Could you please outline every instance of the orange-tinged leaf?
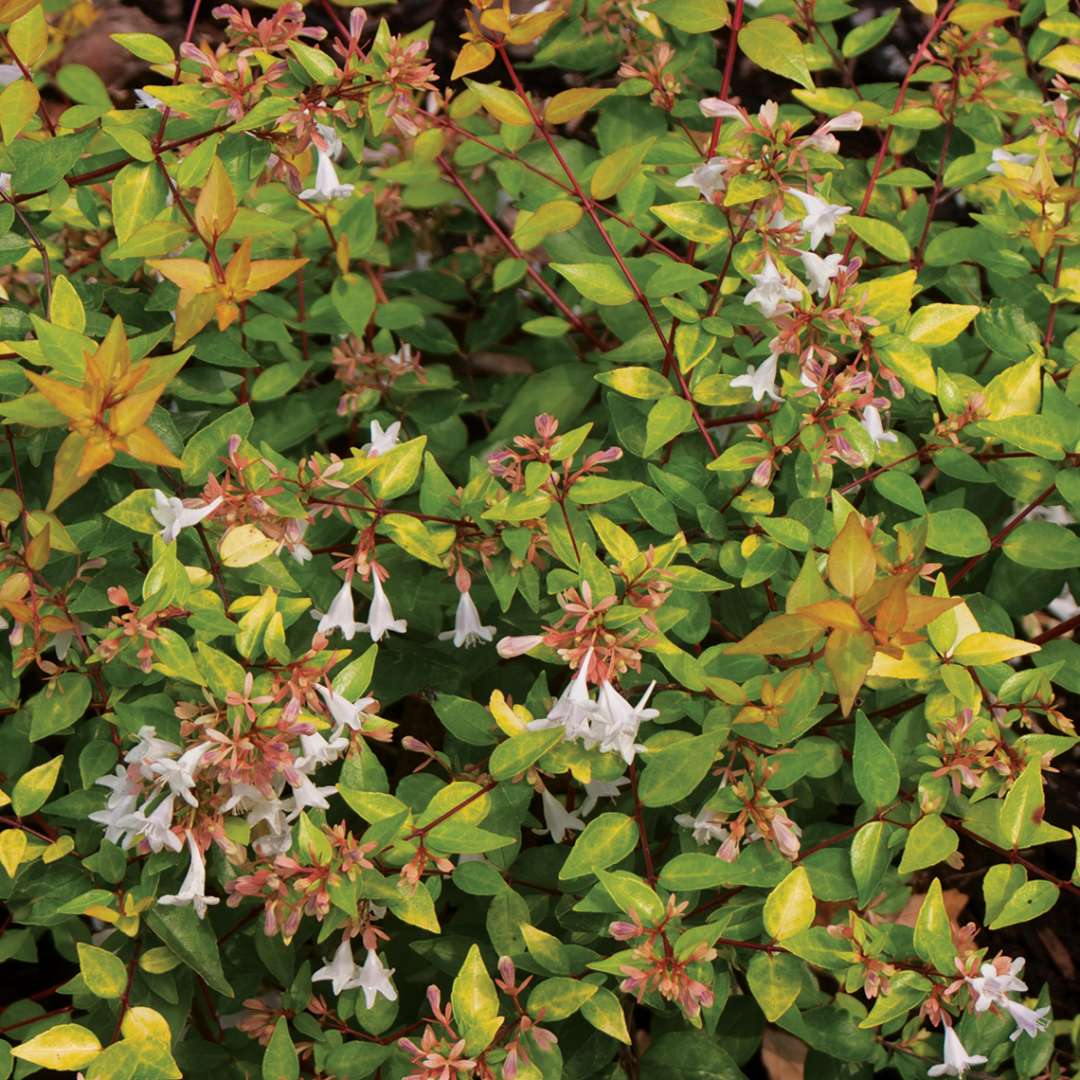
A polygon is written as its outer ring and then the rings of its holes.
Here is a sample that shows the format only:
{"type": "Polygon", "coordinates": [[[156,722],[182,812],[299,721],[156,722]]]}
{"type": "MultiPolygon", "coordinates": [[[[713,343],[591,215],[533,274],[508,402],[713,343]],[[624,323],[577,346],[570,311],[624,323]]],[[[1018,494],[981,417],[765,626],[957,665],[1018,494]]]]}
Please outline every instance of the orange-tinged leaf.
{"type": "Polygon", "coordinates": [[[868,632],[851,633],[844,631],[835,631],[830,636],[824,651],[824,662],[834,680],[842,714],[849,715],[857,696],[874,661],[875,652],[873,636],[868,632]]]}
{"type": "Polygon", "coordinates": [[[223,331],[235,322],[239,316],[240,312],[239,306],[235,303],[231,301],[219,301],[215,308],[216,317],[219,330],[223,331]]]}
{"type": "Polygon", "coordinates": [[[121,318],[117,316],[112,322],[105,337],[94,354],[87,361],[86,385],[93,384],[102,388],[112,386],[129,371],[131,363],[130,350],[121,318]]]}
{"type": "Polygon", "coordinates": [[[90,419],[93,414],[87,400],[88,396],[83,389],[26,369],[24,373],[46,400],[55,408],[68,418],[76,421],[90,419]]]}
{"type": "Polygon", "coordinates": [[[309,261],[305,258],[295,259],[259,260],[251,263],[250,271],[247,278],[246,287],[249,294],[257,293],[269,288],[290,276],[303,266],[309,261]]]}
{"type": "Polygon", "coordinates": [[[0,586],[0,603],[5,603],[18,599],[26,594],[29,588],[30,580],[28,575],[21,570],[7,577],[0,586]]]}
{"type": "Polygon", "coordinates": [[[238,294],[245,289],[252,263],[251,257],[252,239],[246,238],[236,249],[225,269],[225,286],[230,292],[238,294]]]}
{"type": "Polygon", "coordinates": [[[164,391],[167,384],[162,383],[133,394],[128,395],[111,410],[109,418],[111,430],[118,436],[126,436],[145,423],[152,411],[156,402],[164,391]]]}
{"type": "Polygon", "coordinates": [[[824,626],[856,632],[864,629],[862,618],[850,603],[837,599],[831,599],[809,605],[798,610],[799,615],[812,619],[824,626]]]}
{"type": "Polygon", "coordinates": [[[806,649],[824,633],[823,629],[819,623],[800,614],[783,614],[768,620],[740,641],[727,647],[725,651],[730,654],[761,655],[791,655],[806,649]]]}
{"type": "MultiPolygon", "coordinates": [[[[115,456],[115,451],[110,443],[95,433],[94,437],[84,441],[82,455],[76,471],[77,475],[81,480],[80,487],[95,472],[111,462],[115,456]]],[[[50,499],[50,509],[55,505],[50,499]]]]}
{"type": "Polygon", "coordinates": [[[215,283],[210,266],[198,260],[189,258],[177,258],[173,259],[155,259],[147,260],[147,265],[184,290],[197,293],[205,292],[213,287],[215,283]]]}
{"type": "Polygon", "coordinates": [[[204,238],[215,241],[227,231],[236,215],[237,205],[235,193],[229,177],[219,159],[215,157],[206,180],[200,193],[194,211],[195,220],[204,238]]]}
{"type": "Polygon", "coordinates": [[[41,571],[47,564],[51,548],[50,541],[50,527],[47,523],[45,528],[41,529],[25,547],[24,556],[26,563],[31,569],[41,571]]]}
{"type": "Polygon", "coordinates": [[[874,584],[876,564],[873,546],[862,525],[858,513],[850,512],[842,529],[830,547],[827,570],[830,583],[843,595],[850,598],[861,596],[874,584]]]}
{"type": "Polygon", "coordinates": [[[544,118],[547,123],[562,123],[579,118],[596,105],[615,92],[612,88],[603,88],[579,87],[560,92],[550,99],[545,109],[544,118]]]}
{"type": "Polygon", "coordinates": [[[483,69],[491,63],[495,56],[495,48],[486,42],[469,42],[460,50],[451,76],[453,80],[483,69]]]}
{"type": "Polygon", "coordinates": [[[216,292],[198,293],[182,290],[179,297],[176,312],[176,320],[173,343],[173,348],[179,348],[203,329],[214,315],[217,302],[216,292]]]}
{"type": "Polygon", "coordinates": [[[122,448],[132,456],[143,462],[151,464],[178,468],[182,467],[182,462],[170,451],[156,434],[146,425],[135,430],[123,440],[122,448]]]}
{"type": "Polygon", "coordinates": [[[565,10],[550,10],[530,13],[516,19],[507,37],[508,43],[516,45],[531,42],[548,30],[551,26],[565,15],[565,10]]]}
{"type": "Polygon", "coordinates": [[[963,603],[962,599],[958,597],[945,597],[925,596],[914,594],[907,594],[907,617],[902,628],[906,630],[916,630],[922,628],[947,611],[963,603]]]}
{"type": "Polygon", "coordinates": [[[893,586],[879,606],[875,618],[875,626],[879,633],[891,638],[904,627],[908,616],[908,606],[906,589],[903,583],[898,581],[893,586]]]}

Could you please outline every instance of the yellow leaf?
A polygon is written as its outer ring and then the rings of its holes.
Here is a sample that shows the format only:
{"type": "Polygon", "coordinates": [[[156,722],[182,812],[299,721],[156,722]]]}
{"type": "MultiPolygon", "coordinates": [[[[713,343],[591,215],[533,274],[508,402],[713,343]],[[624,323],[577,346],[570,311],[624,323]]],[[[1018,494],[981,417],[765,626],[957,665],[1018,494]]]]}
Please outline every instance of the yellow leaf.
{"type": "Polygon", "coordinates": [[[24,373],[49,404],[71,420],[88,420],[93,416],[86,392],[82,389],[30,370],[24,369],[24,373]]]}
{"type": "Polygon", "coordinates": [[[174,259],[149,259],[146,264],[182,289],[197,293],[204,292],[214,287],[214,280],[210,266],[198,260],[189,258],[178,258],[174,259]]]}
{"type": "Polygon", "coordinates": [[[94,354],[87,361],[86,385],[111,386],[130,370],[131,362],[130,351],[122,321],[118,315],[113,320],[105,337],[94,354]]]}
{"type": "Polygon", "coordinates": [[[13,22],[30,11],[38,5],[39,0],[0,0],[0,22],[6,23],[13,22]]]}
{"type": "Polygon", "coordinates": [[[0,833],[0,863],[10,878],[14,878],[28,846],[27,834],[21,829],[13,828],[0,833]]]}
{"type": "Polygon", "coordinates": [[[790,872],[769,894],[765,901],[763,912],[763,920],[766,932],[775,940],[780,941],[811,926],[815,917],[816,907],[808,873],[802,865],[790,872]]]}
{"type": "Polygon", "coordinates": [[[115,458],[115,451],[110,443],[104,440],[98,433],[92,438],[84,441],[82,456],[76,471],[79,477],[87,478],[99,469],[110,463],[115,458]]]}
{"type": "Polygon", "coordinates": [[[824,626],[854,631],[858,631],[864,628],[863,619],[850,603],[836,599],[830,599],[812,604],[798,609],[798,614],[820,623],[824,626]]]}
{"type": "Polygon", "coordinates": [[[1041,396],[1041,385],[1042,369],[1040,357],[1034,354],[1022,362],[1006,369],[993,378],[984,391],[989,420],[998,420],[1016,416],[1033,416],[1039,411],[1041,396]]]}
{"type": "Polygon", "coordinates": [[[798,614],[783,614],[772,618],[756,628],[742,640],[726,647],[724,652],[735,655],[792,655],[806,649],[824,634],[821,624],[798,614]]]}
{"type": "Polygon", "coordinates": [[[176,311],[176,320],[173,347],[179,348],[203,329],[214,315],[217,298],[213,292],[199,293],[181,289],[176,311]]]}
{"type": "Polygon", "coordinates": [[[295,259],[261,260],[252,262],[246,280],[246,292],[250,295],[260,292],[273,286],[291,275],[307,263],[307,258],[295,259]]]}
{"type": "Polygon", "coordinates": [[[60,276],[54,281],[49,313],[49,318],[51,323],[80,333],[84,332],[86,324],[85,310],[82,301],[66,276],[60,276]]]}
{"type": "Polygon", "coordinates": [[[206,180],[199,195],[194,212],[196,222],[204,238],[214,242],[227,231],[236,215],[237,203],[232,184],[220,160],[215,157],[206,180]]]}
{"type": "Polygon", "coordinates": [[[0,128],[5,144],[12,142],[34,117],[40,102],[40,95],[34,83],[24,79],[16,79],[5,87],[0,96],[0,128]]]}
{"type": "MultiPolygon", "coordinates": [[[[150,1008],[141,1006],[134,1006],[127,1011],[121,1025],[121,1031],[124,1038],[135,1040],[153,1039],[167,1046],[171,1041],[171,1032],[167,1022],[161,1014],[150,1008]]],[[[171,966],[175,966],[175,957],[173,957],[171,966]]]]}
{"type": "Polygon", "coordinates": [[[869,633],[854,633],[836,630],[829,636],[824,653],[824,662],[833,678],[838,696],[842,714],[848,716],[856,698],[874,662],[875,649],[873,636],[869,633]]]}
{"type": "Polygon", "coordinates": [[[1051,50],[1040,60],[1041,64],[1074,79],[1080,79],[1080,45],[1070,44],[1064,44],[1051,50]]]}
{"type": "Polygon", "coordinates": [[[963,664],[973,666],[983,666],[1001,662],[1038,651],[1040,647],[1035,644],[1014,639],[1002,634],[980,631],[965,637],[956,647],[952,655],[953,659],[963,664]]]}
{"type": "Polygon", "coordinates": [[[166,388],[167,383],[162,383],[128,395],[111,410],[109,420],[110,429],[119,436],[126,436],[145,423],[152,412],[156,402],[166,388]]]}
{"type": "Polygon", "coordinates": [[[862,525],[858,513],[850,512],[839,534],[830,547],[827,570],[830,582],[841,594],[849,598],[861,596],[873,585],[876,567],[874,548],[862,525]]]}
{"type": "Polygon", "coordinates": [[[91,474],[79,475],[79,467],[85,452],[86,440],[79,432],[70,432],[58,449],[54,458],[52,488],[46,509],[52,511],[88,481],[91,474]]]}
{"type": "Polygon", "coordinates": [[[978,305],[930,304],[916,310],[908,321],[906,333],[912,342],[933,347],[947,344],[957,338],[981,310],[978,305]]]}
{"type": "Polygon", "coordinates": [[[875,654],[868,676],[901,679],[921,679],[933,674],[940,662],[936,664],[921,651],[917,652],[907,648],[900,660],[881,652],[875,654]]]}
{"type": "Polygon", "coordinates": [[[521,705],[509,706],[501,690],[495,689],[491,694],[488,707],[498,726],[503,732],[512,737],[522,733],[527,730],[527,725],[532,719],[531,713],[521,705]]]}
{"type": "Polygon", "coordinates": [[[487,112],[500,122],[520,126],[531,125],[533,121],[528,107],[516,93],[496,85],[479,83],[466,78],[466,84],[479,100],[487,112]]]}
{"type": "Polygon", "coordinates": [[[456,79],[483,69],[491,63],[495,56],[495,49],[486,42],[469,42],[460,50],[450,79],[456,79]]]}
{"type": "Polygon", "coordinates": [[[243,524],[229,529],[221,541],[220,553],[223,564],[228,567],[237,568],[251,566],[272,554],[277,549],[277,542],[266,537],[255,525],[243,524]]]}
{"type": "Polygon", "coordinates": [[[550,99],[545,109],[544,116],[545,122],[553,124],[564,123],[578,118],[615,92],[614,89],[602,88],[581,87],[560,92],[550,99]]]}
{"type": "Polygon", "coordinates": [[[102,1049],[97,1037],[92,1032],[78,1024],[60,1024],[37,1035],[30,1040],[11,1050],[12,1056],[49,1069],[59,1071],[75,1071],[83,1068],[96,1058],[102,1049]]]}
{"type": "Polygon", "coordinates": [[[155,433],[148,426],[142,426],[129,434],[123,440],[121,446],[127,453],[141,461],[151,464],[177,468],[182,468],[182,461],[172,453],[155,433]]]}

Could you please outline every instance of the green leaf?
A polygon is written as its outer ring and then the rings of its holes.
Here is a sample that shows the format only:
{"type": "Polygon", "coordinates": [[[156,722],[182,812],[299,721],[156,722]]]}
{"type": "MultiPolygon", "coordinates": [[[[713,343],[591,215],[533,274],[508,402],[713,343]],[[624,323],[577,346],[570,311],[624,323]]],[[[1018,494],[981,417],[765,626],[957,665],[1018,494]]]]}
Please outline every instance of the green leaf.
{"type": "MultiPolygon", "coordinates": [[[[1006,557],[1019,565],[1036,569],[1055,570],[1070,569],[1080,566],[1080,538],[1070,528],[1047,521],[1026,521],[1009,534],[1001,546],[1006,557]]],[[[1017,418],[1020,423],[1027,423],[1037,418],[1017,418]]]]}
{"type": "Polygon", "coordinates": [[[694,242],[712,244],[727,241],[729,237],[726,220],[721,211],[715,206],[699,201],[689,202],[685,201],[664,205],[657,205],[650,208],[651,212],[674,232],[694,242]]]}
{"type": "Polygon", "coordinates": [[[900,8],[896,7],[884,14],[854,28],[845,36],[841,49],[844,59],[851,59],[868,51],[887,37],[900,12],[900,8]]]}
{"type": "Polygon", "coordinates": [[[862,711],[857,714],[852,764],[856,788],[864,801],[874,807],[879,809],[894,800],[900,788],[900,777],[898,765],[892,752],[862,711]]]}
{"type": "Polygon", "coordinates": [[[132,163],[121,170],[112,182],[112,211],[118,243],[122,245],[129,241],[165,208],[168,194],[168,188],[157,166],[151,163],[132,163]]]}
{"type": "Polygon", "coordinates": [[[275,1025],[272,1036],[266,1046],[262,1062],[262,1080],[298,1080],[300,1073],[299,1059],[289,1032],[288,1023],[285,1017],[279,1017],[275,1025]]]}
{"type": "Polygon", "coordinates": [[[352,1080],[357,1080],[374,1075],[393,1050],[391,1046],[354,1039],[330,1050],[326,1059],[326,1070],[331,1075],[352,1080]]]}
{"type": "Polygon", "coordinates": [[[844,217],[844,223],[859,239],[891,260],[897,262],[907,262],[911,256],[911,249],[905,236],[898,228],[886,222],[875,219],[851,216],[844,217]]]}
{"type": "Polygon", "coordinates": [[[105,999],[119,999],[128,987],[127,967],[120,958],[104,949],[80,942],[77,946],[79,968],[87,988],[95,996],[105,999]]]}
{"type": "Polygon", "coordinates": [[[365,335],[372,315],[375,309],[375,296],[373,288],[366,278],[356,274],[350,273],[337,278],[331,288],[331,301],[334,308],[352,332],[361,337],[365,335]]]}
{"type": "Polygon", "coordinates": [[[620,861],[633,851],[638,841],[638,828],[634,821],[625,814],[609,812],[594,818],[576,840],[559,873],[560,881],[591,875],[620,861]]]}
{"type": "Polygon", "coordinates": [[[17,781],[12,792],[12,807],[16,815],[21,818],[33,814],[46,802],[54,787],[63,763],[63,755],[58,755],[49,761],[26,772],[17,781]]]}
{"type": "Polygon", "coordinates": [[[596,380],[624,395],[641,400],[652,400],[673,394],[674,390],[669,380],[653,368],[635,365],[630,365],[595,374],[596,380]]]}
{"type": "Polygon", "coordinates": [[[634,299],[634,293],[622,274],[612,262],[565,263],[551,262],[550,267],[562,276],[584,297],[601,306],[618,306],[628,303],[634,299]]]}
{"type": "Polygon", "coordinates": [[[766,932],[776,941],[781,941],[808,928],[812,925],[816,911],[816,905],[806,868],[801,866],[795,868],[783,881],[772,890],[766,899],[763,911],[763,920],[766,932]]]}
{"type": "Polygon", "coordinates": [[[641,454],[645,457],[649,457],[679,435],[693,427],[693,409],[690,403],[681,397],[672,396],[663,398],[655,403],[650,410],[646,422],[646,438],[641,454]]]}
{"type": "Polygon", "coordinates": [[[242,405],[219,417],[195,434],[187,443],[181,457],[183,478],[189,483],[203,485],[209,474],[216,471],[218,457],[222,455],[230,438],[235,435],[244,438],[249,434],[253,425],[253,417],[248,405],[242,405]]]}
{"type": "Polygon", "coordinates": [[[565,732],[560,728],[549,728],[533,731],[527,731],[512,737],[505,742],[499,744],[491,754],[488,769],[493,779],[500,781],[509,779],[522,773],[538,760],[542,755],[562,741],[565,732]]]}
{"type": "Polygon", "coordinates": [[[802,42],[786,23],[772,17],[755,19],[740,30],[738,36],[738,44],[741,51],[756,65],[798,83],[809,90],[814,88],[804,54],[802,42]]]}
{"type": "Polygon", "coordinates": [[[494,984],[486,969],[478,945],[472,944],[464,962],[454,980],[451,997],[454,1015],[458,1024],[464,1031],[466,1042],[466,1052],[473,1053],[485,1048],[502,1020],[499,1014],[499,998],[494,984]]]}
{"type": "Polygon", "coordinates": [[[671,805],[690,795],[707,775],[713,764],[718,746],[727,736],[722,733],[712,733],[681,740],[645,756],[645,767],[640,778],[638,792],[644,806],[655,807],[671,805]]]}
{"type": "Polygon", "coordinates": [[[108,35],[114,40],[138,58],[153,64],[167,64],[174,61],[174,55],[171,46],[164,40],[154,35],[146,33],[115,33],[108,35]]]}
{"type": "Polygon", "coordinates": [[[324,52],[294,39],[288,42],[289,50],[304,70],[316,84],[327,84],[334,80],[338,68],[331,56],[324,52]]]}
{"type": "Polygon", "coordinates": [[[874,895],[883,874],[891,859],[891,855],[888,845],[889,828],[883,821],[872,821],[862,826],[853,839],[850,854],[852,874],[858,890],[858,901],[860,909],[866,907],[874,895]]]}
{"type": "Polygon", "coordinates": [[[30,740],[35,741],[67,729],[84,715],[92,697],[92,689],[90,681],[85,675],[69,672],[61,675],[30,701],[30,740]]]}
{"type": "Polygon", "coordinates": [[[995,906],[991,909],[990,898],[992,876],[1004,871],[1005,875],[1017,871],[1021,880],[1026,876],[1022,867],[999,864],[990,868],[983,880],[984,895],[987,899],[986,923],[989,930],[996,930],[1037,918],[1052,909],[1061,891],[1054,883],[1044,880],[1026,881],[1017,888],[1010,888],[995,906]]]}
{"type": "Polygon", "coordinates": [[[1045,805],[1042,776],[1039,760],[1035,759],[1028,764],[1012,786],[1001,805],[999,815],[999,830],[1005,846],[1015,850],[1029,846],[1033,843],[1043,816],[1045,805]]]}
{"type": "Polygon", "coordinates": [[[608,871],[600,870],[597,875],[604,889],[624,913],[629,914],[633,913],[647,925],[659,923],[663,919],[665,908],[663,902],[654,890],[643,880],[635,874],[625,871],[608,871]]]}
{"type": "Polygon", "coordinates": [[[990,540],[983,522],[971,511],[959,508],[931,512],[928,517],[927,546],[932,550],[959,557],[969,557],[985,553],[990,547],[990,540]]]}
{"type": "Polygon", "coordinates": [[[794,1003],[802,987],[803,965],[797,958],[786,953],[755,952],[748,966],[746,976],[750,991],[765,1015],[766,1020],[771,1023],[779,1019],[794,1003]]]}
{"type": "Polygon", "coordinates": [[[376,466],[372,474],[372,485],[375,496],[380,499],[387,500],[396,498],[410,490],[419,475],[427,440],[427,436],[421,436],[398,445],[378,458],[376,466]]]}
{"type": "Polygon", "coordinates": [[[745,1076],[728,1052],[720,1046],[717,1037],[694,1031],[669,1031],[652,1041],[640,1063],[639,1080],[746,1080],[745,1076]]]}
{"type": "Polygon", "coordinates": [[[647,10],[652,12],[665,22],[677,29],[692,34],[705,33],[725,27],[730,24],[730,16],[727,5],[723,0],[655,0],[645,6],[647,10]]]}
{"type": "Polygon", "coordinates": [[[523,100],[515,93],[497,85],[479,83],[470,79],[464,79],[467,86],[476,96],[487,111],[500,122],[514,126],[531,126],[533,122],[529,109],[523,100]]]}
{"type": "Polygon", "coordinates": [[[210,923],[200,920],[192,908],[188,906],[163,907],[159,904],[145,912],[144,919],[147,925],[160,940],[166,945],[212,989],[227,997],[233,997],[234,993],[223,972],[217,941],[210,923]]]}
{"type": "Polygon", "coordinates": [[[595,984],[564,977],[553,977],[540,982],[531,991],[528,1001],[528,1013],[540,1022],[563,1020],[570,1016],[595,995],[598,989],[595,984]]]}
{"type": "Polygon", "coordinates": [[[936,968],[938,972],[951,977],[955,971],[956,950],[953,944],[949,915],[945,907],[940,880],[935,878],[928,889],[917,917],[914,929],[914,946],[917,953],[936,968]]]}
{"type": "Polygon", "coordinates": [[[624,188],[636,177],[640,176],[643,163],[656,139],[646,138],[629,144],[602,158],[598,163],[590,179],[590,193],[594,199],[603,200],[616,194],[624,188]]]}
{"type": "Polygon", "coordinates": [[[955,831],[948,827],[939,814],[929,814],[920,819],[908,832],[899,869],[900,874],[906,874],[935,865],[949,858],[958,848],[959,839],[955,831]]]}
{"type": "Polygon", "coordinates": [[[583,1018],[599,1031],[629,1046],[631,1041],[621,1003],[614,993],[599,986],[595,993],[581,1004],[580,1009],[583,1018]]]}

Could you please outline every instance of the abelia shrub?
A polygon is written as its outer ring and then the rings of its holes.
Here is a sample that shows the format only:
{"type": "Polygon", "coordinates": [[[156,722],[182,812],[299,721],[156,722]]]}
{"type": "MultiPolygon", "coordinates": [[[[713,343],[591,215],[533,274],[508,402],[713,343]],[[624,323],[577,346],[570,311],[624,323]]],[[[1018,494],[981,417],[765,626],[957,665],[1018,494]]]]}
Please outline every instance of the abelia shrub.
{"type": "Polygon", "coordinates": [[[1,954],[10,972],[0,1019],[0,1079],[45,1070],[99,1080],[163,1080],[185,1076],[410,1080],[705,1077],[1075,1076],[1076,744],[1080,609],[1080,249],[1073,213],[1080,148],[1080,23],[1061,0],[922,0],[881,10],[839,0],[554,0],[451,5],[462,38],[432,49],[437,28],[324,2],[257,10],[189,4],[183,27],[127,30],[90,0],[0,0],[0,291],[0,584],[1,954]],[[69,58],[121,56],[130,85],[69,58]]]}

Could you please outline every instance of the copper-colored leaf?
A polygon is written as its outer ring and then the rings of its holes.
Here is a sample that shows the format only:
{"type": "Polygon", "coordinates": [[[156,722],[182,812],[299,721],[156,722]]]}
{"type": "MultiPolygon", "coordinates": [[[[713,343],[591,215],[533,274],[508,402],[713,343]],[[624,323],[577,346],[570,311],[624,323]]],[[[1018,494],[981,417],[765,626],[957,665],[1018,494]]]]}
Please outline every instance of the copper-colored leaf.
{"type": "Polygon", "coordinates": [[[123,441],[122,448],[138,460],[151,464],[178,468],[182,467],[182,462],[170,451],[156,434],[148,426],[142,426],[129,434],[123,441]]]}
{"type": "Polygon", "coordinates": [[[874,584],[876,564],[873,546],[862,525],[858,513],[851,512],[830,548],[828,562],[828,576],[831,583],[842,595],[850,598],[859,597],[874,584]]]}
{"type": "Polygon", "coordinates": [[[93,414],[88,402],[86,393],[82,389],[30,370],[25,370],[24,373],[50,405],[72,420],[89,420],[93,414]]]}

